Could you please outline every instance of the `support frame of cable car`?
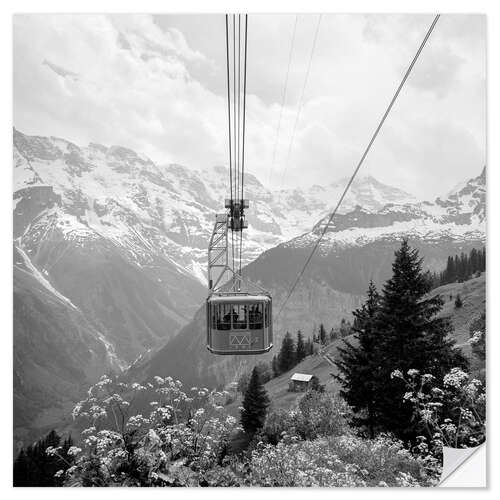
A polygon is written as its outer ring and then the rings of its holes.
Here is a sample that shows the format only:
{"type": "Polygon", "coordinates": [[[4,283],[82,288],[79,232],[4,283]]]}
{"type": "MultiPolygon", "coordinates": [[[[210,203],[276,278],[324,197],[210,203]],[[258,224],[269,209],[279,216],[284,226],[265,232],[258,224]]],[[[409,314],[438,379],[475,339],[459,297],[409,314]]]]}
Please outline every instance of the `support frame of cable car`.
{"type": "MultiPolygon", "coordinates": [[[[243,213],[239,213],[239,220],[235,222],[233,218],[234,212],[233,208],[236,204],[226,202],[228,213],[216,214],[214,225],[208,248],[208,276],[209,294],[206,301],[207,323],[207,349],[214,354],[227,355],[255,355],[269,352],[273,346],[272,311],[272,299],[269,293],[256,284],[236,273],[229,265],[228,250],[228,230],[242,230],[247,226],[243,213]]],[[[240,207],[248,208],[248,200],[241,200],[240,207]]]]}

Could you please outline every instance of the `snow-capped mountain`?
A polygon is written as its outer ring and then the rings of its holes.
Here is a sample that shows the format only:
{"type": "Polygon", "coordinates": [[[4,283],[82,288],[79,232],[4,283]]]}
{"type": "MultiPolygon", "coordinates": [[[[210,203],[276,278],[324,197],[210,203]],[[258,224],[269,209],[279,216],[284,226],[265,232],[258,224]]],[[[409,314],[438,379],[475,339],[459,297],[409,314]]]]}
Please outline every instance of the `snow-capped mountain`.
{"type": "Polygon", "coordinates": [[[390,203],[378,210],[370,210],[365,206],[357,205],[353,210],[339,214],[329,223],[329,214],[320,220],[311,231],[286,243],[287,246],[308,246],[317,240],[319,235],[325,230],[325,224],[329,224],[318,250],[329,252],[334,247],[362,246],[379,239],[409,237],[425,240],[440,240],[448,238],[457,241],[475,241],[484,239],[485,235],[486,199],[485,168],[482,173],[459,188],[450,192],[446,198],[438,198],[433,202],[427,201],[401,204],[397,203],[390,203]]]}
{"type": "MultiPolygon", "coordinates": [[[[82,148],[62,139],[27,136],[14,130],[14,182],[15,202],[19,201],[26,187],[50,187],[58,201],[51,216],[62,219],[59,227],[64,228],[65,237],[86,239],[101,236],[119,245],[133,260],[144,265],[149,265],[153,254],[167,259],[183,273],[191,275],[205,283],[206,252],[207,242],[211,232],[215,213],[223,211],[224,199],[228,197],[228,169],[219,166],[199,171],[173,164],[160,166],[131,150],[119,146],[106,147],[95,143],[82,148]]],[[[247,172],[245,180],[245,196],[251,201],[248,212],[249,228],[244,237],[244,259],[247,264],[264,250],[309,230],[318,219],[328,212],[347,182],[343,180],[328,186],[313,186],[307,189],[272,192],[267,189],[252,175],[247,172]]],[[[380,183],[370,176],[355,181],[343,207],[344,212],[359,204],[370,210],[380,209],[388,203],[404,203],[413,200],[410,194],[380,183]]]]}

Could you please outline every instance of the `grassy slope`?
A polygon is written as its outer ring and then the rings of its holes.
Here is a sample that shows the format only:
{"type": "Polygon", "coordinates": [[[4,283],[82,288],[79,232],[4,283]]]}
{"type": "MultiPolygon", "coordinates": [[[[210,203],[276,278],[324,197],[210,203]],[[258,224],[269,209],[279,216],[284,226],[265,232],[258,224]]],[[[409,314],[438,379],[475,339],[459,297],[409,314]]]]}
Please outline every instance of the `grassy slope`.
{"type": "MultiPolygon", "coordinates": [[[[450,316],[454,330],[452,334],[458,344],[464,351],[466,355],[470,355],[470,349],[466,342],[469,337],[469,325],[485,309],[485,278],[484,273],[482,277],[475,278],[463,283],[455,283],[439,287],[433,291],[432,295],[441,294],[445,302],[440,316],[450,316]],[[459,309],[454,308],[454,303],[457,292],[462,297],[463,307],[459,309]],[[450,293],[453,297],[450,301],[450,293]]],[[[316,375],[321,383],[325,385],[328,392],[335,393],[339,391],[339,384],[332,378],[331,373],[337,373],[337,369],[326,361],[320,353],[308,357],[292,370],[268,382],[266,388],[271,399],[273,408],[289,408],[296,405],[302,394],[298,393],[288,392],[288,385],[291,375],[296,372],[316,375]]],[[[327,346],[323,352],[328,354],[334,360],[338,354],[337,348],[343,344],[342,340],[338,340],[327,346]]],[[[228,411],[235,415],[239,415],[238,407],[241,403],[240,399],[227,407],[228,411]]]]}

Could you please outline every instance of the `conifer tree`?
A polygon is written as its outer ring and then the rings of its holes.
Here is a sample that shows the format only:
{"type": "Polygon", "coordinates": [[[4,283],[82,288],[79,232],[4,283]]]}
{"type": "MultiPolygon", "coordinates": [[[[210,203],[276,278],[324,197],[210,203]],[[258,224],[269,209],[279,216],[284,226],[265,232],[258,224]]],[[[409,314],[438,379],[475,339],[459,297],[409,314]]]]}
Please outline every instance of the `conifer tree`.
{"type": "Polygon", "coordinates": [[[278,358],[279,368],[281,373],[285,372],[289,370],[295,366],[296,362],[296,354],[294,342],[289,332],[288,331],[282,341],[282,344],[278,358]]]}
{"type": "Polygon", "coordinates": [[[260,380],[258,369],[254,367],[250,379],[248,386],[243,399],[241,414],[241,424],[243,428],[248,435],[252,435],[263,426],[266,417],[267,409],[270,402],[266,391],[260,380]]]}
{"type": "Polygon", "coordinates": [[[379,362],[377,350],[377,332],[375,326],[376,317],[381,299],[374,284],[371,280],[370,282],[365,303],[353,313],[355,319],[353,329],[357,343],[355,346],[344,339],[343,346],[338,348],[340,355],[336,363],[340,373],[336,377],[342,384],[341,394],[358,415],[354,420],[355,425],[368,428],[369,437],[374,438],[377,415],[377,402],[374,381],[378,370],[379,362]]]}
{"type": "Polygon", "coordinates": [[[455,299],[455,308],[461,308],[463,306],[463,302],[460,296],[458,293],[455,299]]]}
{"type": "Polygon", "coordinates": [[[47,435],[25,449],[21,449],[14,463],[14,471],[13,478],[14,486],[60,486],[62,482],[62,478],[56,478],[54,475],[59,469],[66,470],[74,459],[67,455],[67,451],[73,444],[71,437],[67,438],[63,443],[60,453],[64,460],[56,456],[47,455],[46,450],[49,446],[56,447],[60,445],[61,438],[53,429],[47,435]]]}
{"type": "Polygon", "coordinates": [[[307,355],[306,348],[301,331],[300,330],[297,332],[296,353],[296,363],[300,363],[307,355]]]}
{"type": "Polygon", "coordinates": [[[272,359],[272,365],[271,363],[273,375],[274,379],[280,375],[278,363],[278,359],[276,355],[274,355],[272,359]]]}
{"type": "Polygon", "coordinates": [[[403,240],[401,247],[395,254],[395,259],[392,267],[393,275],[384,286],[379,311],[376,317],[376,329],[378,333],[377,352],[379,359],[379,370],[374,374],[377,405],[377,422],[386,430],[394,433],[403,440],[415,438],[418,432],[412,418],[412,407],[402,400],[405,390],[405,383],[397,377],[391,378],[391,373],[398,368],[404,374],[410,369],[416,369],[423,373],[429,373],[439,379],[453,367],[467,367],[466,359],[454,347],[454,342],[448,335],[451,330],[451,325],[448,319],[436,317],[443,305],[441,296],[427,297],[431,285],[426,275],[422,270],[422,261],[416,249],[410,248],[407,240],[403,240]]]}
{"type": "Polygon", "coordinates": [[[323,324],[320,324],[319,331],[319,342],[322,344],[320,345],[325,345],[327,336],[326,331],[323,324]]]}
{"type": "Polygon", "coordinates": [[[337,338],[337,334],[334,329],[335,328],[331,328],[329,336],[330,342],[332,342],[337,338]]]}

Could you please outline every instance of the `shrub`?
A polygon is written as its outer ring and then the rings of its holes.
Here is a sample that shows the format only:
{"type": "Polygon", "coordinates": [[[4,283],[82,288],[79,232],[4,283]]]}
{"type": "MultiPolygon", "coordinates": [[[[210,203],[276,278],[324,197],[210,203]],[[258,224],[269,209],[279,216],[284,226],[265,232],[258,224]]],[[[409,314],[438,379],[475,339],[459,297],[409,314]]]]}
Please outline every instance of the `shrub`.
{"type": "Polygon", "coordinates": [[[285,436],[292,436],[302,440],[308,440],[323,436],[330,436],[339,435],[349,431],[347,420],[350,410],[344,401],[334,397],[330,394],[313,391],[308,391],[300,400],[297,410],[286,411],[282,410],[273,411],[268,416],[263,431],[264,435],[270,443],[276,444],[285,436]]]}
{"type": "Polygon", "coordinates": [[[372,441],[353,436],[339,436],[331,438],[321,438],[311,441],[282,441],[276,446],[264,445],[259,449],[252,452],[246,484],[254,486],[318,486],[322,487],[353,486],[429,486],[437,483],[437,475],[428,475],[421,460],[413,457],[410,452],[404,449],[402,443],[387,436],[382,436],[372,441]]]}

